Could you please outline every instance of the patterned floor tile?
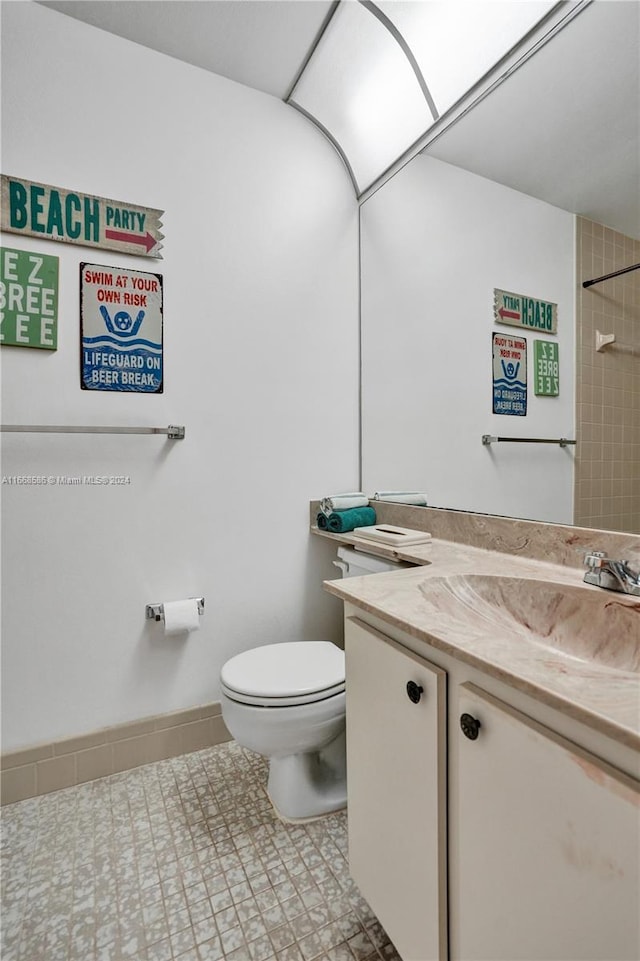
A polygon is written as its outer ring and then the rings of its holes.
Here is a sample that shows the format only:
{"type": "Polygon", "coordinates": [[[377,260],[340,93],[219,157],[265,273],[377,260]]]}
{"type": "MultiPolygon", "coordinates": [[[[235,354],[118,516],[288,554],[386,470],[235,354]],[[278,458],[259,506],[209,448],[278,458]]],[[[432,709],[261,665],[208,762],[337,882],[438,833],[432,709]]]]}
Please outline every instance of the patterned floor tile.
{"type": "Polygon", "coordinates": [[[267,769],[264,759],[231,742],[4,807],[0,840],[2,875],[2,922],[0,952],[3,961],[374,961],[401,961],[389,939],[350,878],[348,869],[346,815],[343,811],[306,824],[285,824],[276,817],[265,790],[267,769]]]}

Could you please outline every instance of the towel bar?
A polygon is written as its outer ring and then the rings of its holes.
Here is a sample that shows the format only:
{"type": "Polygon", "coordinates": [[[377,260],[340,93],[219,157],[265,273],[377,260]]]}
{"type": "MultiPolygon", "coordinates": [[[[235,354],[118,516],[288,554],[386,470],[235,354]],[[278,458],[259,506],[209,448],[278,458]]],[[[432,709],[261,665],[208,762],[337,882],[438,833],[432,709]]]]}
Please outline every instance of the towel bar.
{"type": "Polygon", "coordinates": [[[165,435],[170,439],[185,439],[185,426],[170,425],[164,428],[156,427],[97,426],[71,426],[49,425],[0,425],[0,432],[18,432],[67,433],[125,434],[154,434],[165,435]]]}
{"type": "Polygon", "coordinates": [[[482,444],[488,446],[494,443],[503,442],[526,443],[557,444],[561,447],[576,445],[576,440],[572,440],[565,438],[553,438],[553,439],[508,437],[496,436],[485,434],[482,437],[482,444]]]}

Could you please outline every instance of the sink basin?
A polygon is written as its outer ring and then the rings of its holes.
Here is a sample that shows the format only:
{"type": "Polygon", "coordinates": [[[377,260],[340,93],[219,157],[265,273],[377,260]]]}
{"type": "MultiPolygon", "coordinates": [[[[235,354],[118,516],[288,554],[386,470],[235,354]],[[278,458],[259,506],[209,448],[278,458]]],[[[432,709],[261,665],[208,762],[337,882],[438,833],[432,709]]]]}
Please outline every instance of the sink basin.
{"type": "Polygon", "coordinates": [[[450,615],[452,622],[464,623],[467,629],[478,629],[480,620],[487,622],[486,629],[503,637],[507,635],[558,651],[585,662],[627,672],[640,673],[640,602],[622,594],[542,580],[479,574],[462,574],[453,576],[426,580],[420,587],[425,598],[443,614],[450,615]]]}

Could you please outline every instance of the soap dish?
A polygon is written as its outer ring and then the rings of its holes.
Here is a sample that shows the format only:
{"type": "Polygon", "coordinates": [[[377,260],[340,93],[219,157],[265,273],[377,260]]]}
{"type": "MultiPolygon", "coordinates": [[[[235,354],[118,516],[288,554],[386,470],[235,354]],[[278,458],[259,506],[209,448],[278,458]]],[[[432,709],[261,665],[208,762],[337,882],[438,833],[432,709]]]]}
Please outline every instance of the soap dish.
{"type": "Polygon", "coordinates": [[[379,524],[356,528],[351,533],[357,537],[383,544],[389,544],[394,546],[423,544],[431,541],[431,536],[429,532],[408,529],[387,524],[379,524]]]}

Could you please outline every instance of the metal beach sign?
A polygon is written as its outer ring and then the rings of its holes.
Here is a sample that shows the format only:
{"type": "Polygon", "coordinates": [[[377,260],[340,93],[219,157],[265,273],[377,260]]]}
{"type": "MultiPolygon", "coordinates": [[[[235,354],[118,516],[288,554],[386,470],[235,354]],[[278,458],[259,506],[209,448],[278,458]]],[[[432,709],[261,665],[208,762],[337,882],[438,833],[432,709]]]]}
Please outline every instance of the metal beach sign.
{"type": "Polygon", "coordinates": [[[496,323],[520,327],[549,334],[557,334],[557,304],[500,289],[494,289],[494,318],[496,323]]]}
{"type": "Polygon", "coordinates": [[[493,333],[492,338],[493,370],[493,414],[525,416],[527,411],[527,343],[525,338],[508,336],[501,333],[493,333]]]}
{"type": "Polygon", "coordinates": [[[86,390],[156,393],[163,392],[163,294],[162,275],[87,263],[80,263],[81,298],[81,387],[86,390]]]}
{"type": "Polygon", "coordinates": [[[118,251],[139,256],[161,259],[162,238],[161,219],[164,211],[135,205],[9,176],[2,174],[1,179],[1,229],[8,232],[37,238],[118,251]]]}

